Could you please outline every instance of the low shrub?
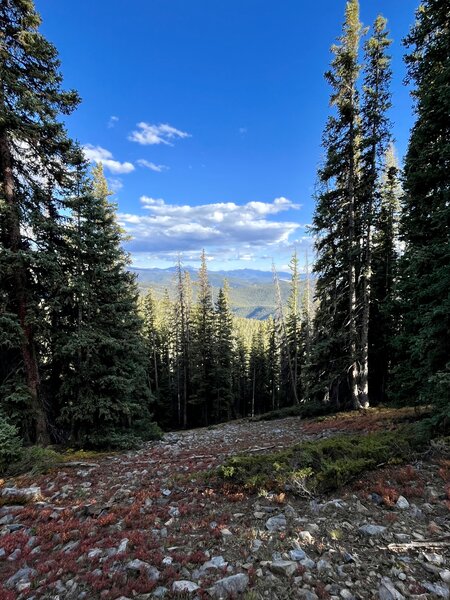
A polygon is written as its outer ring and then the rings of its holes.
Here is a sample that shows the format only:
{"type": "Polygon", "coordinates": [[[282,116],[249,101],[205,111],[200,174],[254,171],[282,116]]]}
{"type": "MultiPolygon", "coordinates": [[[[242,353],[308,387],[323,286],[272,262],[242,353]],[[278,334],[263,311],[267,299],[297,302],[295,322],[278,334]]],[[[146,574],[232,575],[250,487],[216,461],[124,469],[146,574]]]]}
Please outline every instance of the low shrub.
{"type": "Polygon", "coordinates": [[[0,416],[0,474],[7,470],[12,461],[17,460],[21,450],[22,443],[18,435],[18,430],[3,417],[0,416]]]}
{"type": "Polygon", "coordinates": [[[330,409],[329,405],[322,403],[309,402],[301,404],[285,407],[255,416],[251,420],[256,422],[261,421],[267,421],[291,417],[312,418],[332,414],[334,411],[330,409]]]}
{"type": "Polygon", "coordinates": [[[45,473],[58,466],[59,463],[63,461],[62,455],[55,451],[49,448],[45,448],[37,446],[29,446],[21,449],[18,458],[9,466],[8,471],[9,474],[16,475],[24,473],[29,473],[33,475],[45,473]]]}
{"type": "Polygon", "coordinates": [[[396,464],[407,460],[411,453],[421,443],[414,431],[399,430],[376,432],[364,435],[349,435],[302,443],[280,452],[257,456],[242,455],[229,458],[218,470],[218,475],[222,480],[236,483],[243,486],[252,492],[262,488],[277,491],[288,489],[294,491],[301,489],[307,493],[330,491],[348,483],[362,473],[383,464],[396,464]]]}

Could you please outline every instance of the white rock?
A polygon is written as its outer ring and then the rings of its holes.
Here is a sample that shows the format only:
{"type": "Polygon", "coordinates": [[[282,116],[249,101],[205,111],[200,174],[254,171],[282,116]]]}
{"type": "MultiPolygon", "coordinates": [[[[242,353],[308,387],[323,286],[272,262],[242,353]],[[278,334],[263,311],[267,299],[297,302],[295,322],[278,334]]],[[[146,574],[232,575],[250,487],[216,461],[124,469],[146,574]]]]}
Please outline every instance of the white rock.
{"type": "Polygon", "coordinates": [[[396,503],[396,507],[401,510],[403,510],[408,509],[410,505],[407,499],[403,496],[399,496],[399,497],[396,503]]]}
{"type": "Polygon", "coordinates": [[[173,583],[172,588],[172,592],[176,593],[180,593],[184,592],[186,593],[190,593],[194,592],[199,589],[198,585],[191,581],[185,580],[178,580],[173,583]]]}
{"type": "Polygon", "coordinates": [[[241,573],[218,580],[208,591],[213,598],[227,598],[230,596],[236,595],[245,591],[249,584],[249,580],[248,575],[241,573]]]}

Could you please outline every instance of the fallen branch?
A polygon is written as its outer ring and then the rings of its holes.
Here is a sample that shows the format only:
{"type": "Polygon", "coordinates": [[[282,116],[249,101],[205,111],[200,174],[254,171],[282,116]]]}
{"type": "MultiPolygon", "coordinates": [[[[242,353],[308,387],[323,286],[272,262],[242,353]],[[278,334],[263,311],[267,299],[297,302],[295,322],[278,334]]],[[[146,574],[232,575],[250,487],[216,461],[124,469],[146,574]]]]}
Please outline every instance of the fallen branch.
{"type": "Polygon", "coordinates": [[[388,545],[388,549],[392,551],[398,551],[417,548],[441,548],[450,547],[450,536],[444,536],[446,537],[435,540],[414,541],[407,543],[397,544],[393,543],[388,545]]]}
{"type": "Polygon", "coordinates": [[[73,467],[94,468],[99,467],[99,464],[80,461],[67,461],[69,462],[65,462],[59,463],[58,467],[59,466],[66,467],[73,467]]]}

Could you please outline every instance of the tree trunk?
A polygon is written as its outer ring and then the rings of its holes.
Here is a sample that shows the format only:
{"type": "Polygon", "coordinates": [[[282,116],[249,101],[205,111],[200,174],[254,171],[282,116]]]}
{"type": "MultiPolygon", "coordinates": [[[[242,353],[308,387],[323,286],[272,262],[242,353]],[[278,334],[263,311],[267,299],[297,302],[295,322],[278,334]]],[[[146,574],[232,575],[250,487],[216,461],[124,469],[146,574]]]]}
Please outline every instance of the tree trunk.
{"type": "MultiPolygon", "coordinates": [[[[353,117],[350,126],[350,150],[349,163],[348,186],[348,199],[349,211],[348,215],[349,229],[348,281],[349,291],[349,328],[351,364],[348,372],[349,376],[349,382],[352,406],[355,409],[361,408],[359,397],[358,382],[357,343],[356,318],[356,277],[355,254],[355,179],[356,175],[355,162],[355,131],[353,117]]],[[[354,103],[353,97],[351,102],[354,103]]]]}
{"type": "Polygon", "coordinates": [[[21,246],[20,221],[19,212],[15,197],[15,186],[10,149],[5,131],[0,136],[0,174],[3,194],[6,204],[5,233],[5,243],[16,258],[14,268],[14,296],[15,308],[23,334],[21,348],[26,381],[31,400],[31,406],[33,414],[36,443],[44,445],[50,443],[44,407],[39,392],[40,380],[35,352],[32,327],[28,319],[27,292],[27,283],[26,268],[20,256],[21,246]]]}

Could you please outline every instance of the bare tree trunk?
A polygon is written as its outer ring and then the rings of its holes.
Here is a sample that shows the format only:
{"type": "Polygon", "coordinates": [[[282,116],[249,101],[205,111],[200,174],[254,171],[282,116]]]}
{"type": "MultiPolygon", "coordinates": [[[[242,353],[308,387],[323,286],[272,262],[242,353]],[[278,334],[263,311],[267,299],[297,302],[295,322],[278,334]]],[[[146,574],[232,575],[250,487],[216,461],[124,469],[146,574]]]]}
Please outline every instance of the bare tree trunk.
{"type": "Polygon", "coordinates": [[[348,181],[349,229],[348,283],[349,289],[349,324],[350,344],[351,364],[348,371],[351,400],[353,408],[357,409],[361,407],[359,398],[358,379],[357,342],[356,317],[357,304],[356,297],[356,277],[355,254],[355,187],[354,183],[356,175],[355,156],[354,152],[355,144],[355,132],[353,119],[350,126],[350,148],[348,181]]]}
{"type": "Polygon", "coordinates": [[[18,258],[17,263],[14,268],[14,289],[16,309],[23,336],[21,347],[26,380],[31,399],[31,404],[34,421],[36,443],[44,445],[50,443],[44,407],[39,392],[40,381],[34,345],[33,332],[28,316],[27,293],[26,294],[27,282],[26,271],[20,256],[21,246],[20,221],[19,212],[15,197],[15,186],[11,156],[6,133],[4,131],[0,136],[0,174],[3,194],[7,207],[5,241],[8,247],[18,258]]]}

